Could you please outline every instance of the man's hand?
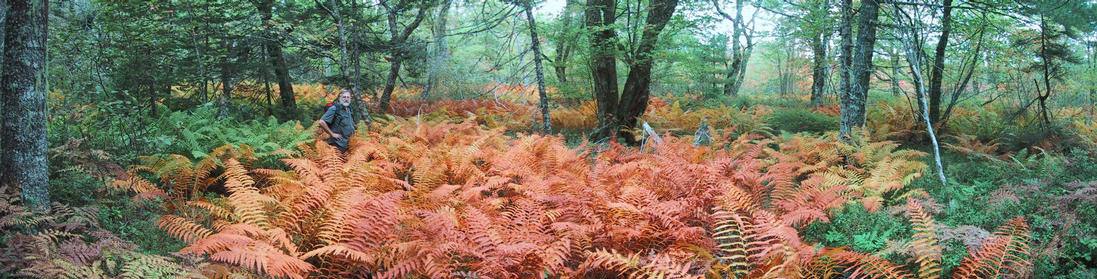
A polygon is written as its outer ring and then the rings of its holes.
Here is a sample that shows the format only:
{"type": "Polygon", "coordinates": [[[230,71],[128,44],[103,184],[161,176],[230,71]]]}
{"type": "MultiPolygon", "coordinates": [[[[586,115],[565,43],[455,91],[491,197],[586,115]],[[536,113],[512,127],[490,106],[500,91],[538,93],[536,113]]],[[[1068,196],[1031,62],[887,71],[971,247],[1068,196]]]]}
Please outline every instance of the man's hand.
{"type": "Polygon", "coordinates": [[[343,138],[341,134],[337,133],[331,133],[332,138],[336,139],[337,140],[341,139],[343,138]]]}

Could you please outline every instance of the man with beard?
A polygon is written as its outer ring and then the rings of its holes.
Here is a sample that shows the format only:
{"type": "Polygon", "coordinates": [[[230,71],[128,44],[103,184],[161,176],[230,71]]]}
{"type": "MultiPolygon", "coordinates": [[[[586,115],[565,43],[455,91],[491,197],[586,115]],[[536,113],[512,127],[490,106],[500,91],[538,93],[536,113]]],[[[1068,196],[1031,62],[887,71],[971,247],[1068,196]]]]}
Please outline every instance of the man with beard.
{"type": "Polygon", "coordinates": [[[352,97],[352,93],[345,89],[340,92],[337,102],[330,106],[321,118],[319,126],[322,130],[330,135],[328,143],[338,148],[341,152],[345,153],[349,147],[349,139],[355,132],[355,122],[352,116],[350,108],[352,97]]]}

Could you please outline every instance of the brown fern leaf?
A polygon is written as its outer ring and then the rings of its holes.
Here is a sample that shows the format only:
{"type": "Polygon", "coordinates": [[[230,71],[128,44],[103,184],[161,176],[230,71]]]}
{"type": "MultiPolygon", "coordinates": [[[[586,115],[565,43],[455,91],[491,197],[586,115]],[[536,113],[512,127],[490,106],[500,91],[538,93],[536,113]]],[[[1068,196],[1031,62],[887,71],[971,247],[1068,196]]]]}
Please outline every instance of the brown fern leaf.
{"type": "Polygon", "coordinates": [[[847,265],[846,271],[850,273],[850,278],[889,278],[887,279],[913,278],[913,276],[903,270],[901,266],[897,265],[879,257],[841,249],[826,252],[826,256],[834,258],[837,261],[847,265]]]}
{"type": "Polygon", "coordinates": [[[920,203],[913,199],[908,199],[908,208],[907,215],[911,220],[915,232],[911,243],[916,260],[919,265],[918,274],[919,278],[926,279],[934,279],[939,278],[942,268],[940,267],[942,254],[942,248],[939,243],[936,234],[933,217],[926,213],[920,203]]]}
{"type": "MultiPolygon", "coordinates": [[[[723,265],[727,267],[729,274],[735,277],[741,277],[746,276],[751,268],[751,263],[748,257],[748,251],[749,239],[754,238],[748,229],[751,225],[750,220],[734,212],[718,210],[713,217],[717,220],[712,236],[717,244],[717,251],[716,255],[723,265]]],[[[716,272],[719,274],[723,272],[716,272]]]]}
{"type": "Polygon", "coordinates": [[[188,244],[193,244],[197,241],[205,238],[213,234],[212,230],[207,229],[201,225],[186,219],[172,215],[162,215],[158,221],[158,228],[165,231],[171,236],[184,241],[188,244]]]}
{"type": "Polygon", "coordinates": [[[243,165],[234,159],[228,159],[225,163],[225,175],[226,179],[225,186],[230,193],[229,198],[234,209],[233,213],[240,221],[260,227],[266,228],[270,226],[270,222],[267,214],[266,203],[278,203],[275,199],[266,195],[262,195],[254,185],[254,181],[248,174],[243,165]]]}
{"type": "Polygon", "coordinates": [[[1027,276],[1032,264],[1028,259],[1032,256],[1028,244],[1029,238],[1028,227],[1023,216],[1012,219],[998,228],[991,237],[987,239],[979,250],[969,250],[970,255],[963,259],[953,275],[953,278],[1019,278],[1027,276]]]}
{"type": "Polygon", "coordinates": [[[264,242],[260,242],[256,241],[246,246],[233,246],[229,250],[216,253],[211,255],[210,259],[240,266],[278,278],[304,278],[313,267],[312,265],[292,256],[286,254],[282,251],[264,242]]]}

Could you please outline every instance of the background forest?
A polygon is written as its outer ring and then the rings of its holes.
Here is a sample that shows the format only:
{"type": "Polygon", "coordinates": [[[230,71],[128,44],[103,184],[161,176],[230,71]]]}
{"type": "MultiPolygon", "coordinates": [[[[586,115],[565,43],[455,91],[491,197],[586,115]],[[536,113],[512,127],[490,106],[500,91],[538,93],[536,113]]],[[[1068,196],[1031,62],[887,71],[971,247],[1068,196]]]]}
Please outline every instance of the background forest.
{"type": "Polygon", "coordinates": [[[1097,278],[1097,2],[1090,0],[249,0],[7,0],[0,3],[3,112],[0,171],[0,278],[964,278],[1097,278]],[[328,145],[316,122],[343,89],[352,91],[357,130],[345,155],[328,145]]]}

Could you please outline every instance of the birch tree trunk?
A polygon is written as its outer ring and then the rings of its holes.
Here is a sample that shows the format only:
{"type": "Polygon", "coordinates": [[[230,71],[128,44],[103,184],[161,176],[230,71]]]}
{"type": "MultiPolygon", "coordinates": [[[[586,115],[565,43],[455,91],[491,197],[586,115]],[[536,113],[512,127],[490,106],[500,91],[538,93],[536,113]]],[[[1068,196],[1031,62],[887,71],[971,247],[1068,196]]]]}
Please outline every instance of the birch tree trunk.
{"type": "Polygon", "coordinates": [[[899,6],[893,2],[895,9],[900,14],[895,18],[900,28],[900,40],[906,50],[906,59],[908,63],[916,89],[916,95],[921,107],[920,114],[925,124],[930,137],[934,153],[935,163],[939,179],[943,186],[947,184],[947,180],[943,172],[943,168],[937,138],[934,131],[930,115],[929,106],[927,102],[927,92],[924,79],[922,72],[922,49],[923,41],[918,32],[921,26],[918,15],[911,16],[904,12],[899,6]]]}

